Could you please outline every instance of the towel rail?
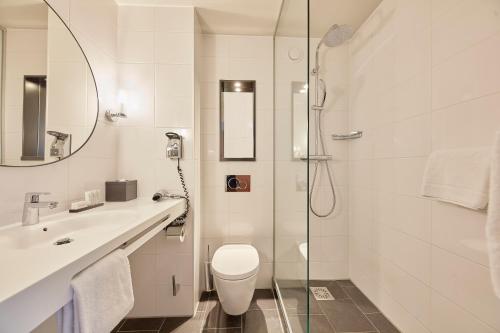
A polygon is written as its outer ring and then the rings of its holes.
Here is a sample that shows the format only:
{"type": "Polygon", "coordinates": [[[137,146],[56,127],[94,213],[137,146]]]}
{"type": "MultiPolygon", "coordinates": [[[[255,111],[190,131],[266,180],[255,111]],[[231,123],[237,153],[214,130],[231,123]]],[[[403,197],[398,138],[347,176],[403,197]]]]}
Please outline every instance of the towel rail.
{"type": "Polygon", "coordinates": [[[143,231],[130,239],[122,244],[120,245],[119,249],[125,250],[123,249],[125,249],[136,241],[155,228],[162,223],[166,221],[170,218],[171,214],[167,214],[167,215],[158,221],[153,224],[143,231]]]}
{"type": "Polygon", "coordinates": [[[362,131],[357,131],[347,134],[333,134],[332,137],[333,140],[337,140],[337,141],[358,139],[362,137],[363,133],[362,131]]]}

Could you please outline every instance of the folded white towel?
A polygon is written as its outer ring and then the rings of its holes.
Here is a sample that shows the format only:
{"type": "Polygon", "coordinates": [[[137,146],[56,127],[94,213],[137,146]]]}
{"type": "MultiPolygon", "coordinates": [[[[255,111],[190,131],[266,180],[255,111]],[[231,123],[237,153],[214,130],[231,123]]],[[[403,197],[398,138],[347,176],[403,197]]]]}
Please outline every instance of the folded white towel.
{"type": "Polygon", "coordinates": [[[460,149],[436,151],[431,154],[428,160],[423,180],[422,191],[422,195],[476,210],[485,209],[488,203],[489,192],[489,179],[491,155],[491,148],[469,148],[467,149],[460,149]]]}
{"type": "Polygon", "coordinates": [[[71,283],[73,290],[73,300],[58,312],[58,324],[60,333],[109,333],[128,313],[132,309],[134,302],[130,265],[127,257],[121,249],[107,256],[89,267],[74,277],[71,283]]]}
{"type": "Polygon", "coordinates": [[[490,201],[488,208],[488,215],[486,227],[486,236],[487,240],[490,266],[490,270],[492,281],[496,295],[500,298],[500,132],[497,132],[495,143],[493,150],[493,155],[491,164],[490,201]]]}

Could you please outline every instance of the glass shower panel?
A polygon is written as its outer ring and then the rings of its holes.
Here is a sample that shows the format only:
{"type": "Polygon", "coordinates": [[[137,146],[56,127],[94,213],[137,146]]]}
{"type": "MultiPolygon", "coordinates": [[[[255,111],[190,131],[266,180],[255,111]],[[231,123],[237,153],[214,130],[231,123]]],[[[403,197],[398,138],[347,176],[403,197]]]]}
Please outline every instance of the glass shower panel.
{"type": "Polygon", "coordinates": [[[309,179],[308,175],[309,137],[309,61],[308,0],[284,0],[282,9],[274,40],[275,54],[275,128],[274,185],[275,217],[274,282],[289,329],[293,332],[309,332],[308,323],[309,306],[308,279],[308,197],[309,179]]]}

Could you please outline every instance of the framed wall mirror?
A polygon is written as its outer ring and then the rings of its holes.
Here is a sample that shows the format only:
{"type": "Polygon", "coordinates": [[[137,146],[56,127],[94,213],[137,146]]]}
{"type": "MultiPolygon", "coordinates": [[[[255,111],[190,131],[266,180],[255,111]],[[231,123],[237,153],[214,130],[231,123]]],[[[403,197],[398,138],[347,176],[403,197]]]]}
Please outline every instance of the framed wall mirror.
{"type": "Polygon", "coordinates": [[[292,82],[292,123],[293,157],[294,160],[300,160],[308,157],[308,129],[307,125],[308,121],[308,105],[307,84],[304,82],[292,82]]]}
{"type": "Polygon", "coordinates": [[[0,166],[34,166],[57,162],[78,151],[88,140],[94,131],[98,116],[98,101],[97,90],[93,74],[86,57],[75,37],[55,11],[43,0],[0,0],[0,166]]]}
{"type": "Polygon", "coordinates": [[[256,113],[256,81],[232,80],[220,80],[220,161],[256,161],[256,125],[255,127],[256,113]]]}

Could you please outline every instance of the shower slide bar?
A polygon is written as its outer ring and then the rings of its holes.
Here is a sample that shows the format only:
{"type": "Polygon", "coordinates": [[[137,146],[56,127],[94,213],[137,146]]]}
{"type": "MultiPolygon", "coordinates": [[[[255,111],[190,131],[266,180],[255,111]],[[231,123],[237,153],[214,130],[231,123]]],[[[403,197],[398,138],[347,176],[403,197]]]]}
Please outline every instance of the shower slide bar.
{"type": "Polygon", "coordinates": [[[348,134],[333,134],[332,137],[333,140],[347,140],[358,139],[362,137],[363,133],[362,131],[356,131],[348,134]]]}
{"type": "Polygon", "coordinates": [[[299,158],[303,161],[308,161],[306,160],[313,161],[326,161],[331,160],[333,159],[332,155],[310,155],[309,158],[305,157],[299,158]]]}

